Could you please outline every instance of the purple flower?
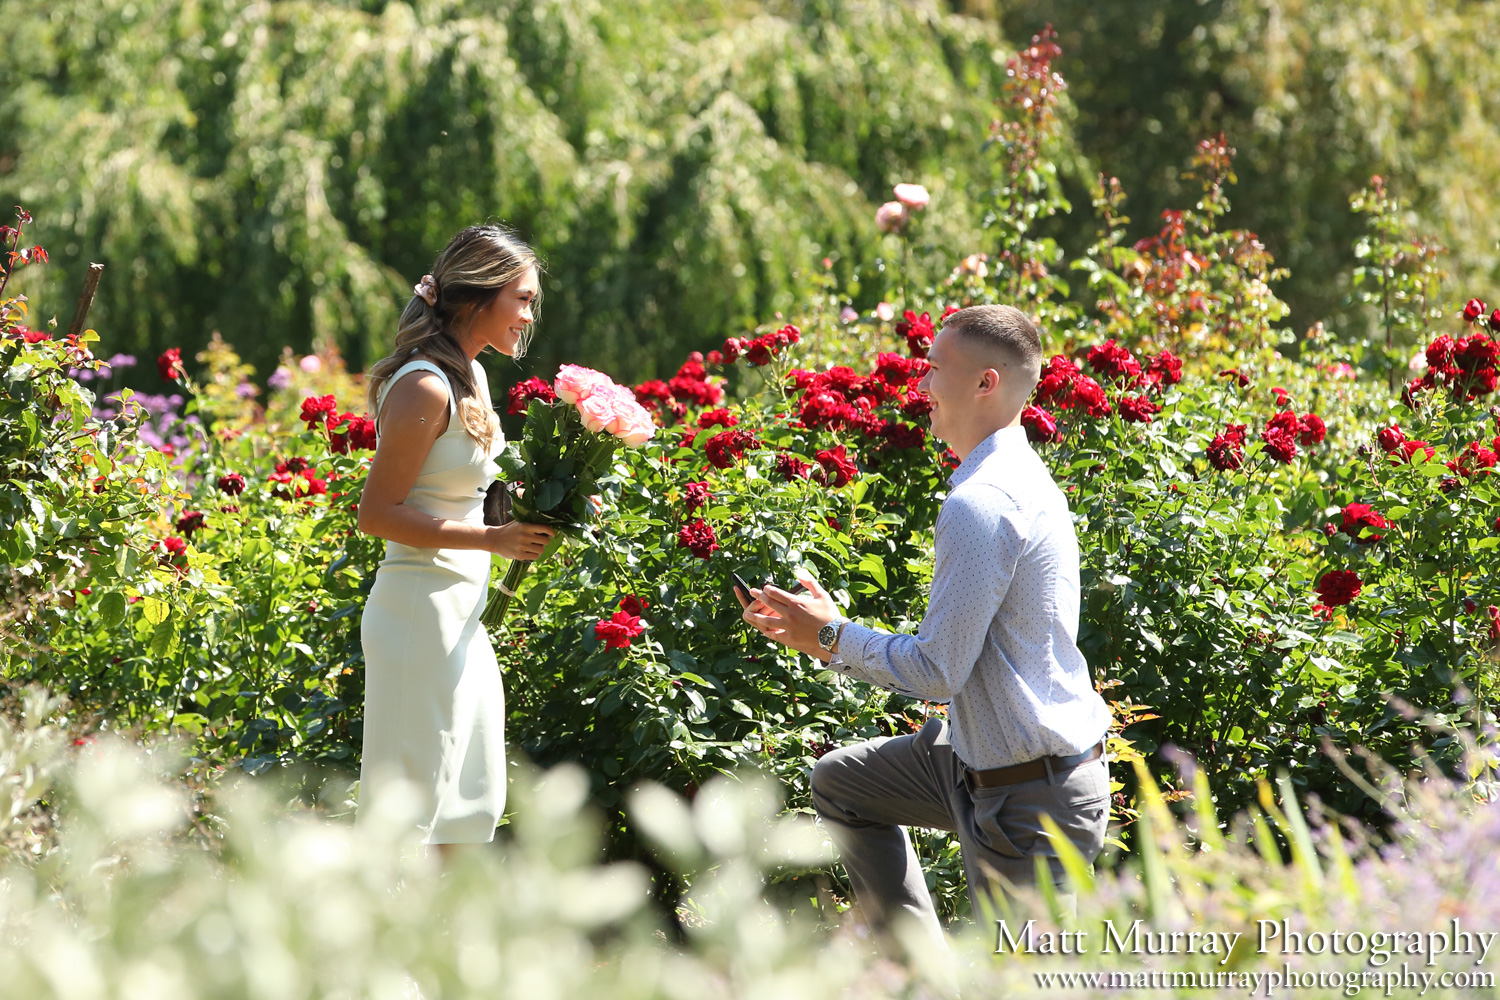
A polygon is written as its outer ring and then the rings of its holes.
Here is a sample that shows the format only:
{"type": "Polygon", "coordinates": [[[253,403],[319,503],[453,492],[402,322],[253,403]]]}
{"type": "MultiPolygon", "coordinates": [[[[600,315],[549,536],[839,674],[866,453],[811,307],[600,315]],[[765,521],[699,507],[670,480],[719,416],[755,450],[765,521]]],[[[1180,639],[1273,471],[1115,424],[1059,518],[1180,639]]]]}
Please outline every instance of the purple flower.
{"type": "Polygon", "coordinates": [[[267,387],[274,391],[278,391],[287,387],[291,382],[291,374],[285,367],[278,367],[267,380],[267,387]]]}
{"type": "Polygon", "coordinates": [[[258,394],[258,388],[252,383],[248,381],[242,381],[236,387],[235,392],[236,398],[243,399],[250,398],[258,394]]]}

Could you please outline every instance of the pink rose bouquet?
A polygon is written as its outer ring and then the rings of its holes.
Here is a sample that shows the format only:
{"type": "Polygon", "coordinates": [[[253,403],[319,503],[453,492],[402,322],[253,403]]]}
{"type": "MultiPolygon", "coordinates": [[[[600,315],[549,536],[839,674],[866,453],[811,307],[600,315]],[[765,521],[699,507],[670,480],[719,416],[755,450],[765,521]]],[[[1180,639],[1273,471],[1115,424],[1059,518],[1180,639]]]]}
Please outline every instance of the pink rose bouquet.
{"type": "MultiPolygon", "coordinates": [[[[499,460],[511,491],[511,514],[519,521],[556,526],[558,533],[541,557],[549,556],[565,537],[583,538],[594,509],[588,500],[598,492],[598,480],[608,473],[618,446],[640,447],[654,435],[656,428],[650,412],[637,402],[635,392],[614,383],[606,374],[576,365],[562,365],[552,385],[555,400],[539,392],[531,396],[526,409],[526,424],[520,440],[510,444],[499,460]]],[[[502,622],[520,582],[531,563],[514,559],[481,617],[485,626],[496,627],[502,622]]]]}

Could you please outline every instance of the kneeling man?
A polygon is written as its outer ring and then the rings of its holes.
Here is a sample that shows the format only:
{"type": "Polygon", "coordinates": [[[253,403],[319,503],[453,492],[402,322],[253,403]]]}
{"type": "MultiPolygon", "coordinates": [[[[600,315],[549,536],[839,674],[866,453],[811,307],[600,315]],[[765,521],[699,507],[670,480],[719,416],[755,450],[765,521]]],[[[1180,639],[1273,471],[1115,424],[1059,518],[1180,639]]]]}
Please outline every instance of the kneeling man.
{"type": "Polygon", "coordinates": [[[956,831],[975,915],[983,914],[998,877],[1017,885],[1035,882],[1035,858],[1044,857],[1056,881],[1063,871],[1039,818],[1049,814],[1083,856],[1092,862],[1102,848],[1109,811],[1109,777],[1102,746],[1111,719],[1076,642],[1080,597],[1078,545],[1066,499],[1029,443],[1019,417],[1041,373],[1041,342],[1036,328],[1022,312],[1009,306],[975,306],[950,315],[930,350],[931,369],[919,386],[932,397],[931,430],[961,457],[936,523],[934,572],[927,611],[916,635],[882,633],[845,620],[825,590],[809,579],[807,595],[771,587],[755,592],[743,618],[764,633],[853,677],[913,698],[950,703],[947,721],[931,718],[919,733],[839,748],[820,759],[812,774],[811,791],[816,810],[838,846],[859,903],[875,930],[883,930],[903,915],[940,936],[938,921],[905,825],[956,831]]]}

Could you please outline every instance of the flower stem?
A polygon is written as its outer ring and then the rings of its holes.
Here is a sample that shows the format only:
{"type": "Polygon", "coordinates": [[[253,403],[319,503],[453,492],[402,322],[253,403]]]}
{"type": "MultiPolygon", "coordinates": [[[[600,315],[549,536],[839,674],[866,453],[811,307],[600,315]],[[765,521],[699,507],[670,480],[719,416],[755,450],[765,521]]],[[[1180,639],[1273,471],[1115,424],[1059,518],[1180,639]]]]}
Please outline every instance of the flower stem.
{"type": "Polygon", "coordinates": [[[512,600],[512,596],[531,565],[530,561],[520,560],[510,560],[506,573],[500,586],[492,593],[481,617],[482,624],[488,628],[498,628],[503,622],[512,600]]]}

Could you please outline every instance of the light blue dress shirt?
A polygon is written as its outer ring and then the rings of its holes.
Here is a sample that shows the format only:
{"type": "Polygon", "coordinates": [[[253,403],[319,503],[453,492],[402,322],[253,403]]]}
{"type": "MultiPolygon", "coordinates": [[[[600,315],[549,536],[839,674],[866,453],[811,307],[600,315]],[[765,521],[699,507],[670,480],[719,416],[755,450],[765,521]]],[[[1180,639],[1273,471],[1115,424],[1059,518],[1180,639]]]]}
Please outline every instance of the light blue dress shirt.
{"type": "Polygon", "coordinates": [[[856,678],[913,698],[949,703],[950,739],[959,758],[973,769],[987,769],[1029,761],[1045,755],[1073,755],[1097,744],[1107,731],[1111,713],[1091,682],[1086,661],[1076,643],[1080,598],[1078,543],[1067,501],[1019,425],[997,431],[978,445],[950,477],[951,490],[940,511],[935,528],[935,565],[928,608],[916,635],[885,633],[851,622],[844,626],[831,667],[856,678]]]}

